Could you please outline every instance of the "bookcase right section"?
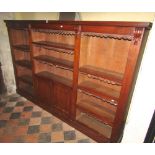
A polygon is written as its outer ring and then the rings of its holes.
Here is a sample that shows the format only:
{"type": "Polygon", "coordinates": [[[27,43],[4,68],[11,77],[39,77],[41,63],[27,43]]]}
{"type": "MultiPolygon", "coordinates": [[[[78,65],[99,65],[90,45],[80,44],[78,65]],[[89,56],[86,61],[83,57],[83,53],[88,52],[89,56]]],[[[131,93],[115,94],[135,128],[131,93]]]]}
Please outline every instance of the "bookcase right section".
{"type": "Polygon", "coordinates": [[[113,126],[116,114],[117,109],[119,104],[120,94],[122,87],[123,80],[126,66],[131,45],[132,39],[132,35],[124,34],[118,34],[117,31],[112,33],[108,33],[103,31],[104,32],[82,32],[81,35],[80,61],[79,65],[78,88],[77,92],[76,115],[76,120],[83,125],[95,131],[99,134],[103,136],[108,139],[110,139],[112,134],[113,126]]]}

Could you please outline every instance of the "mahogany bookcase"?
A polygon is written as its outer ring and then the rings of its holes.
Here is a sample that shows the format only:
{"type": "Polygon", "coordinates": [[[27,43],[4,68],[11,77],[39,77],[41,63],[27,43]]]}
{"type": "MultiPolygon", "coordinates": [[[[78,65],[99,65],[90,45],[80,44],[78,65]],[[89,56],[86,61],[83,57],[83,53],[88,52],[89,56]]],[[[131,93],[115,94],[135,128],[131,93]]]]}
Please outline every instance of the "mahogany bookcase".
{"type": "Polygon", "coordinates": [[[129,100],[132,92],[133,82],[136,76],[136,72],[139,61],[143,52],[142,47],[146,42],[149,31],[151,27],[151,23],[139,22],[110,22],[64,21],[27,21],[5,20],[8,30],[16,82],[18,93],[74,127],[98,142],[119,142],[122,136],[129,105],[130,104],[129,100]]]}

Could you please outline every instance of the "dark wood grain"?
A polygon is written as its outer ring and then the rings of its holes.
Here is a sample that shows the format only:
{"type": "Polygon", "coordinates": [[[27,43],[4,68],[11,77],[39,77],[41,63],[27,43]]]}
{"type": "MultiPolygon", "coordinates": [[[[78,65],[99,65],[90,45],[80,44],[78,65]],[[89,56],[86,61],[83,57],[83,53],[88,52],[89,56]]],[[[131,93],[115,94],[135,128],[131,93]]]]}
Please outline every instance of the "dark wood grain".
{"type": "Polygon", "coordinates": [[[53,96],[54,94],[53,102],[55,107],[61,111],[62,111],[62,113],[68,114],[68,118],[69,117],[70,111],[70,105],[72,90],[72,88],[67,86],[67,85],[61,82],[62,83],[58,82],[56,82],[55,81],[54,86],[53,92],[54,90],[53,96]]]}
{"type": "Polygon", "coordinates": [[[41,106],[45,108],[49,108],[49,110],[52,106],[51,98],[52,92],[51,93],[52,89],[51,90],[52,86],[52,82],[48,80],[46,80],[40,77],[35,77],[35,89],[36,89],[35,91],[37,96],[37,100],[41,105],[41,106]]]}
{"type": "Polygon", "coordinates": [[[22,80],[22,81],[27,83],[31,85],[33,84],[32,79],[32,77],[28,75],[23,75],[17,78],[20,80],[22,80]]]}
{"type": "Polygon", "coordinates": [[[34,95],[34,91],[32,87],[30,86],[25,87],[19,88],[20,91],[24,93],[29,94],[32,98],[34,95]]]}

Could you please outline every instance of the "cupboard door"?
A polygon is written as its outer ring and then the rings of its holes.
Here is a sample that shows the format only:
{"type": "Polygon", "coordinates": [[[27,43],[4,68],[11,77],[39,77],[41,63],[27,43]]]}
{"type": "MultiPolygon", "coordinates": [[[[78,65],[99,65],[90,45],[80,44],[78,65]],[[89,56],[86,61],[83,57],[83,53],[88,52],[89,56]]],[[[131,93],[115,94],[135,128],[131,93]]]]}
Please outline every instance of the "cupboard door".
{"type": "Polygon", "coordinates": [[[69,114],[69,108],[71,99],[71,95],[72,91],[71,88],[59,83],[54,83],[54,101],[55,107],[61,111],[66,114],[69,114]]]}
{"type": "Polygon", "coordinates": [[[52,86],[52,82],[46,79],[46,80],[43,79],[39,77],[37,77],[36,80],[36,96],[38,103],[39,101],[40,106],[48,110],[48,112],[51,108],[51,96],[52,94],[51,92],[52,88],[51,90],[52,86]]]}

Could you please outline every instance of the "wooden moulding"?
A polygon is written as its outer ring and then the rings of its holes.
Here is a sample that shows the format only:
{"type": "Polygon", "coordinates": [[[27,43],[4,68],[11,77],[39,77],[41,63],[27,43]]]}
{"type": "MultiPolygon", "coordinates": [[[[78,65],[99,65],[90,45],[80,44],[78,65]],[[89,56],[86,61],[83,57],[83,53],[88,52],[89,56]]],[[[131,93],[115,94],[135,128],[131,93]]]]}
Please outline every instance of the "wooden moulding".
{"type": "Polygon", "coordinates": [[[110,39],[124,40],[128,41],[132,41],[133,40],[133,36],[131,35],[121,35],[115,34],[101,33],[86,32],[83,32],[82,35],[89,37],[96,37],[110,39]]]}
{"type": "Polygon", "coordinates": [[[28,24],[30,24],[30,22],[33,27],[39,27],[40,29],[41,25],[43,27],[47,27],[43,25],[47,25],[46,24],[50,26],[53,24],[62,25],[62,24],[71,25],[83,25],[88,26],[86,25],[95,26],[109,26],[126,27],[141,27],[145,28],[150,29],[152,25],[152,23],[148,22],[133,22],[125,21],[127,22],[123,21],[66,21],[60,20],[62,21],[54,20],[4,20],[4,21],[7,25],[7,27],[13,27],[18,28],[18,27],[22,28],[24,27],[28,27],[28,24]]]}
{"type": "Polygon", "coordinates": [[[70,45],[62,43],[58,43],[47,41],[39,41],[35,42],[32,42],[33,44],[46,46],[59,48],[64,49],[70,50],[74,50],[74,46],[72,45],[70,45]]]}
{"type": "Polygon", "coordinates": [[[35,74],[36,76],[47,79],[55,81],[60,83],[69,87],[72,87],[72,81],[68,79],[61,76],[56,75],[47,71],[45,71],[35,74]]]}
{"type": "Polygon", "coordinates": [[[68,68],[73,69],[73,62],[66,60],[57,58],[50,56],[44,55],[40,55],[33,58],[37,59],[35,60],[40,60],[45,62],[52,63],[54,65],[59,65],[63,67],[67,67],[68,68]]]}
{"type": "Polygon", "coordinates": [[[75,31],[68,31],[60,30],[46,29],[34,29],[33,32],[38,32],[48,34],[53,34],[66,35],[75,35],[75,31]]]}

